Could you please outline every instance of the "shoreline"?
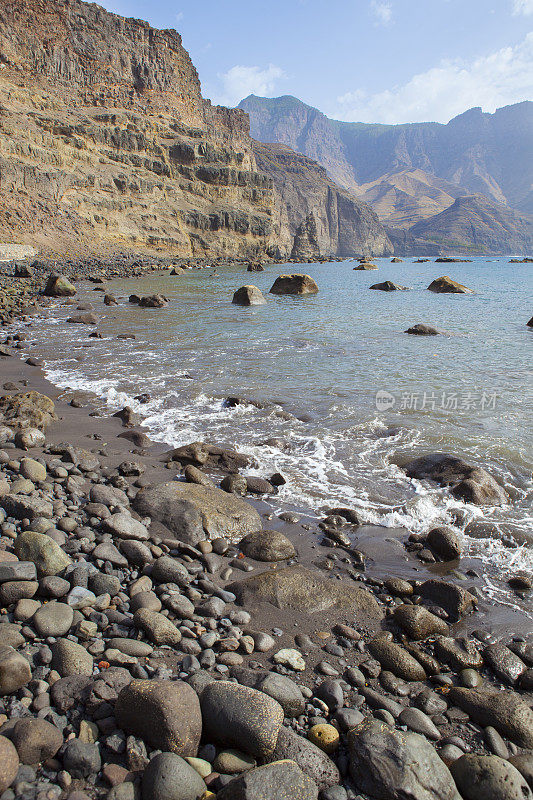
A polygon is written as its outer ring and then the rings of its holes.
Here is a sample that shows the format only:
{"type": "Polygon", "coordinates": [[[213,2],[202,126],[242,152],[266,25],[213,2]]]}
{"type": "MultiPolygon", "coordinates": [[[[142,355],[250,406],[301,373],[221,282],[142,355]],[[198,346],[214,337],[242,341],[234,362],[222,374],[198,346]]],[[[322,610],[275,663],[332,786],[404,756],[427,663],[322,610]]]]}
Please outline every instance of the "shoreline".
{"type": "MultiPolygon", "coordinates": [[[[222,554],[208,545],[173,545],[164,524],[151,522],[148,538],[136,543],[146,549],[140,562],[123,562],[125,552],[140,557],[141,547],[125,547],[123,538],[107,533],[104,512],[94,517],[84,511],[90,488],[100,486],[126,492],[126,512],[143,524],[135,510],[136,492],[173,481],[182,486],[195,485],[180,481],[185,464],[175,460],[167,467],[168,446],[148,441],[142,428],[123,427],[120,417],[94,415],[92,402],[84,403],[47,381],[39,366],[21,362],[14,347],[12,356],[0,357],[0,383],[42,393],[52,399],[59,419],[46,428],[46,445],[25,451],[7,448],[11,463],[28,456],[49,465],[66,462],[68,479],[60,471],[53,484],[59,500],[68,480],[74,479],[61,515],[53,514],[59,545],[81,564],[86,561],[108,575],[122,575],[118,600],[110,596],[108,617],[94,638],[73,637],[80,646],[92,654],[94,679],[103,680],[117,669],[128,672],[131,678],[186,679],[201,698],[206,684],[232,675],[241,685],[256,686],[251,676],[283,676],[296,685],[299,715],[287,713],[283,729],[305,741],[314,725],[327,725],[340,732],[340,746],[317,770],[324,775],[334,770],[330,784],[364,796],[342,767],[351,752],[345,734],[360,717],[406,728],[397,717],[411,707],[423,714],[406,727],[425,736],[435,725],[439,736],[429,735],[439,753],[459,738],[465,749],[458,752],[495,753],[494,746],[474,717],[452,703],[421,707],[415,701],[421,692],[437,698],[436,690],[450,685],[469,686],[461,670],[475,671],[485,691],[522,695],[527,705],[532,688],[513,673],[518,656],[504,646],[502,663],[497,663],[489,648],[499,640],[521,648],[531,635],[531,621],[518,612],[484,602],[481,577],[469,572],[477,566],[470,559],[426,565],[405,549],[408,531],[362,525],[354,529],[341,524],[337,534],[352,533],[355,546],[339,545],[324,536],[331,524],[317,516],[314,521],[290,521],[291,507],[276,517],[269,502],[246,495],[242,500],[259,514],[264,536],[273,530],[284,538],[272,542],[273,549],[294,547],[297,554],[279,561],[257,561],[234,546],[222,554]],[[290,601],[280,608],[248,591],[237,605],[238,584],[263,573],[276,581],[291,564],[311,571],[317,582],[289,590],[290,601]],[[132,585],[146,578],[150,580],[146,607],[181,629],[181,641],[165,648],[153,640],[159,635],[136,620],[132,605],[132,585]],[[194,605],[193,615],[165,599],[169,576],[150,579],[156,562],[169,556],[190,574],[178,591],[194,605]],[[416,626],[403,627],[392,613],[396,607],[415,608],[419,604],[427,609],[428,637],[412,638],[416,626]],[[148,656],[130,656],[109,646],[110,630],[122,629],[127,639],[156,647],[148,656]],[[72,447],[85,449],[99,464],[89,470],[68,467],[70,456],[54,453],[65,440],[72,447]],[[413,601],[421,584],[442,580],[445,591],[413,601]],[[116,564],[91,555],[94,546],[114,546],[116,564]],[[206,616],[196,610],[217,599],[224,602],[224,612],[206,616]],[[347,593],[348,605],[327,606],[339,588],[347,593]],[[459,597],[479,605],[473,614],[453,606],[459,597]],[[383,631],[394,636],[394,658],[383,643],[383,631]],[[137,430],[145,437],[133,442],[120,435],[137,430]],[[373,602],[359,596],[354,602],[352,591],[366,589],[373,602]],[[275,655],[289,650],[288,663],[277,664],[275,655]],[[333,684],[336,700],[331,702],[323,684],[333,684]],[[210,631],[215,634],[215,642],[201,637],[210,631]],[[465,577],[459,581],[453,571],[458,567],[465,577]],[[109,668],[98,666],[103,661],[115,660],[109,668]],[[133,461],[141,469],[120,467],[133,461]],[[293,669],[300,656],[305,667],[293,669]],[[64,516],[77,524],[61,522],[64,516]]],[[[109,796],[111,800],[135,800],[134,788],[140,786],[142,770],[133,769],[126,752],[113,753],[102,732],[96,737],[106,766],[120,765],[122,778],[113,789],[101,770],[62,786],[59,769],[47,768],[65,798],[73,788],[91,797],[109,796]],[[113,791],[123,786],[124,797],[113,791]]],[[[206,784],[219,792],[231,777],[214,768],[206,784]]],[[[523,749],[497,725],[509,757],[523,749]]],[[[4,552],[12,552],[13,536],[23,528],[15,520],[15,529],[1,538],[4,552]]],[[[206,477],[219,479],[236,469],[204,468],[206,477]]],[[[78,625],[95,614],[90,604],[79,611],[78,625]]],[[[309,754],[296,763],[318,781],[316,768],[309,773],[309,754]]],[[[6,605],[7,619],[15,621],[16,604],[6,605]]],[[[82,738],[75,715],[71,723],[75,737],[82,738]]],[[[287,748],[277,758],[295,758],[294,749],[287,748]]],[[[531,656],[526,654],[522,666],[531,673],[531,656]]],[[[31,496],[48,492],[37,483],[31,496]]],[[[7,465],[10,482],[18,477],[7,465]]],[[[29,644],[24,640],[17,645],[24,651],[29,644]]],[[[247,752],[244,738],[237,747],[247,752]]],[[[55,760],[61,766],[62,750],[55,760]]]]}

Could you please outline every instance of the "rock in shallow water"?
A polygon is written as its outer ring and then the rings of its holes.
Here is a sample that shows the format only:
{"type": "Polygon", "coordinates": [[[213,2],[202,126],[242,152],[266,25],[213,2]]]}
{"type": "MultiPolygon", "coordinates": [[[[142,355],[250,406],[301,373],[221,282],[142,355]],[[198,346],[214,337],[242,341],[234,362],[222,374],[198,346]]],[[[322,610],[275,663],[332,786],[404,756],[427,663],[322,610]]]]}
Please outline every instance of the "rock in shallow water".
{"type": "Polygon", "coordinates": [[[266,301],[260,289],[253,285],[246,285],[241,287],[234,293],[232,301],[233,304],[244,306],[261,305],[266,304],[266,301]]]}

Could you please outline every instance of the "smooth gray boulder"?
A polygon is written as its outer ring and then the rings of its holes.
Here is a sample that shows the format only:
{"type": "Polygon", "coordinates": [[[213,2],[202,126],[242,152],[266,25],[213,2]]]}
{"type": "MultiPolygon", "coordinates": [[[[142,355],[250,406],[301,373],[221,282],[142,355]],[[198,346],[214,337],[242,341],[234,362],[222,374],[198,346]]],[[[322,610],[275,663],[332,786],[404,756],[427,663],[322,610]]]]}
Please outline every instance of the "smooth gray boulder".
{"type": "Polygon", "coordinates": [[[225,681],[208,684],[203,691],[200,700],[205,735],[206,740],[215,742],[225,747],[234,747],[254,756],[262,758],[268,757],[275,749],[279,732],[284,721],[284,713],[280,704],[269,696],[254,689],[225,681]]]}
{"type": "Polygon", "coordinates": [[[451,764],[450,771],[464,800],[520,800],[533,800],[533,793],[523,775],[508,761],[495,755],[481,755],[469,753],[462,756],[451,764]]]}
{"type": "Polygon", "coordinates": [[[399,731],[381,722],[369,718],[348,733],[349,762],[350,774],[359,790],[378,800],[452,800],[461,800],[452,776],[450,772],[435,750],[424,737],[416,733],[399,731]]]}
{"type": "Polygon", "coordinates": [[[302,771],[295,762],[288,760],[274,762],[248,771],[235,778],[217,793],[217,800],[268,800],[311,800],[317,800],[318,794],[318,789],[315,783],[306,775],[302,771]]]}
{"type": "Polygon", "coordinates": [[[171,752],[164,752],[153,757],[144,772],[142,778],[142,794],[143,800],[197,800],[203,796],[207,790],[207,786],[197,771],[184,759],[175,753],[171,752]]]}
{"type": "Polygon", "coordinates": [[[278,531],[272,530],[262,530],[246,535],[239,543],[240,550],[248,557],[261,562],[273,562],[285,560],[296,557],[296,550],[294,546],[286,536],[278,531]]]}
{"type": "Polygon", "coordinates": [[[177,481],[141,489],[137,494],[133,504],[136,511],[167,528],[172,537],[192,545],[206,538],[213,539],[221,536],[237,542],[243,536],[261,529],[261,519],[257,511],[249,504],[237,496],[218,489],[197,484],[185,483],[177,481]]]}
{"type": "Polygon", "coordinates": [[[238,603],[247,607],[256,604],[269,603],[282,610],[286,609],[311,613],[336,609],[357,614],[368,623],[376,623],[383,617],[383,611],[371,593],[347,583],[328,579],[318,572],[299,565],[292,565],[276,570],[269,570],[234,583],[227,587],[236,595],[238,603]]]}

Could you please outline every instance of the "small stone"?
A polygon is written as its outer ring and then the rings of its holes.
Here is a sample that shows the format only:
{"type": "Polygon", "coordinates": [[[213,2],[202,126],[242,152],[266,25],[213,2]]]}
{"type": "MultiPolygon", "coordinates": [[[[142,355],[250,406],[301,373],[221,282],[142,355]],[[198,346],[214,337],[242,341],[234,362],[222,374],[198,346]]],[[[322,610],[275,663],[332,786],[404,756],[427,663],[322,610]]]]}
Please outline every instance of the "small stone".
{"type": "Polygon", "coordinates": [[[304,671],[306,666],[305,661],[300,652],[294,649],[290,649],[286,648],[279,651],[273,656],[273,661],[278,664],[291,667],[294,671],[304,671]]]}
{"type": "Polygon", "coordinates": [[[338,730],[333,726],[329,724],[318,724],[310,728],[308,732],[308,739],[311,742],[324,752],[329,754],[335,751],[339,747],[340,739],[338,730]]]}
{"type": "Polygon", "coordinates": [[[98,745],[90,743],[83,742],[78,739],[71,739],[66,743],[63,753],[63,760],[64,768],[75,778],[86,778],[99,772],[101,767],[101,759],[98,745]]]}

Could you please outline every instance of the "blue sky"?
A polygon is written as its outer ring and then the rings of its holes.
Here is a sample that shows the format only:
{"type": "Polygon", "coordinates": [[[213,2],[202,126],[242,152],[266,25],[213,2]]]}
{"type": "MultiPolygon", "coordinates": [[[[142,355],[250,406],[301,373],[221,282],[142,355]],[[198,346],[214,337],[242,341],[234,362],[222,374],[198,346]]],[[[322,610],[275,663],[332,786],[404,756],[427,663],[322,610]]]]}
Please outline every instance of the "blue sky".
{"type": "Polygon", "coordinates": [[[482,106],[486,112],[507,104],[533,98],[533,0],[326,0],[175,0],[99,0],[108,10],[147,20],[156,27],[178,29],[200,75],[204,96],[219,104],[234,105],[250,93],[268,96],[291,94],[337,119],[371,122],[446,121],[472,106],[482,106]]]}

